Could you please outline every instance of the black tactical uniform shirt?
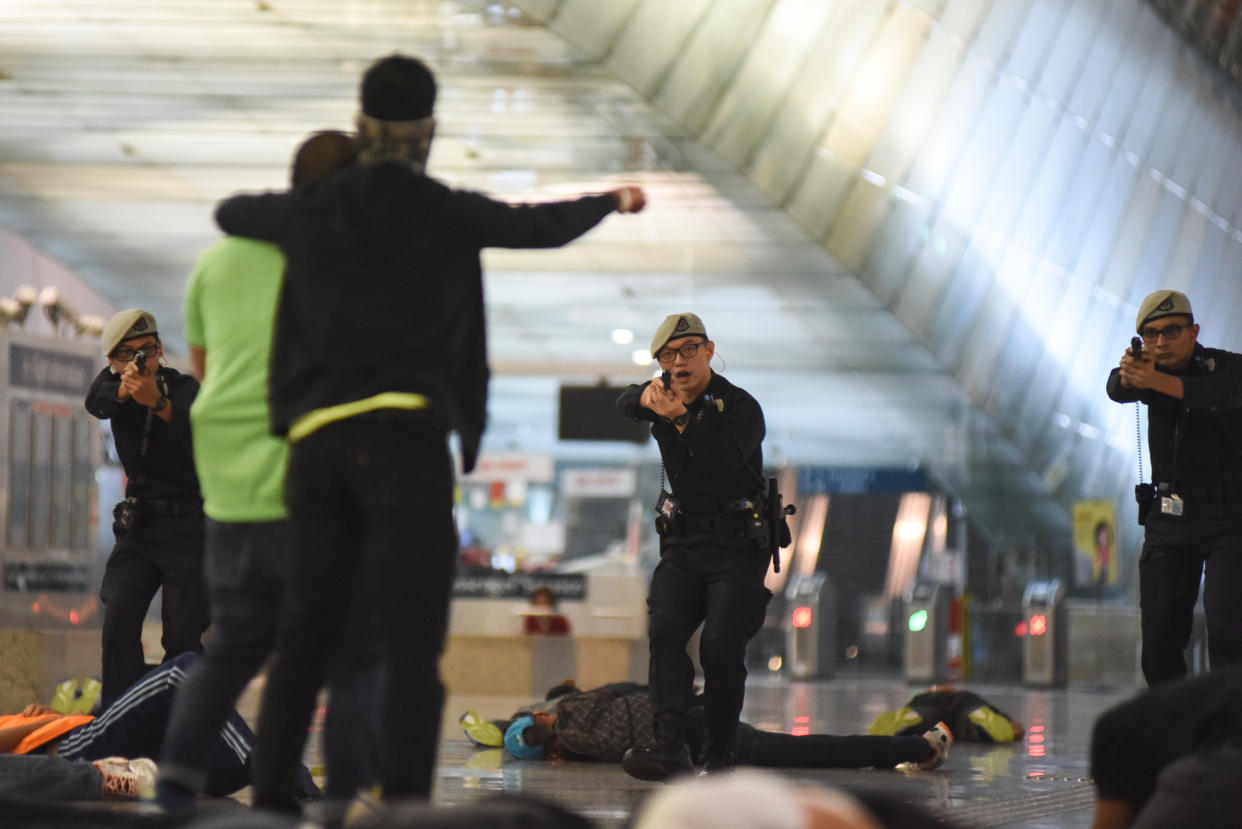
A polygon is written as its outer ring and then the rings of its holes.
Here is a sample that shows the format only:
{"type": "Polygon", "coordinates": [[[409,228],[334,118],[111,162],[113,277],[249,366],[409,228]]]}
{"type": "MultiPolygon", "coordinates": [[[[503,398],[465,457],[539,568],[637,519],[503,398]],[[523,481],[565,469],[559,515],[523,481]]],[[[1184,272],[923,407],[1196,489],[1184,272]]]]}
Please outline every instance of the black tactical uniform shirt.
{"type": "Polygon", "coordinates": [[[162,365],[157,371],[157,379],[173,406],[171,422],[166,423],[149,408],[131,399],[124,402],[116,400],[121,380],[106,366],[92,383],[85,400],[85,410],[100,420],[110,420],[115,445],[127,477],[126,496],[147,499],[180,499],[201,497],[194,463],[189,412],[199,389],[198,380],[162,365]],[[145,433],[147,437],[146,452],[142,452],[145,433]]]}
{"type": "Polygon", "coordinates": [[[750,394],[714,372],[704,392],[687,406],[692,417],[681,434],[673,424],[640,405],[641,394],[648,384],[630,386],[617,400],[617,409],[631,419],[652,421],[651,433],[658,443],[672,492],[683,510],[694,513],[717,513],[727,510],[726,501],[763,494],[765,484],[762,475],[762,442],[765,435],[764,417],[760,406],[750,394]]]}
{"type": "Polygon", "coordinates": [[[1180,400],[1151,390],[1128,388],[1121,386],[1119,368],[1112,369],[1107,384],[1107,393],[1112,400],[1122,403],[1140,401],[1148,405],[1149,435],[1153,481],[1172,483],[1175,492],[1188,500],[1195,500],[1195,492],[1228,489],[1230,497],[1222,498],[1220,493],[1213,493],[1214,500],[1242,501],[1242,355],[1197,345],[1191,362],[1183,371],[1175,373],[1183,380],[1184,398],[1180,400]]]}

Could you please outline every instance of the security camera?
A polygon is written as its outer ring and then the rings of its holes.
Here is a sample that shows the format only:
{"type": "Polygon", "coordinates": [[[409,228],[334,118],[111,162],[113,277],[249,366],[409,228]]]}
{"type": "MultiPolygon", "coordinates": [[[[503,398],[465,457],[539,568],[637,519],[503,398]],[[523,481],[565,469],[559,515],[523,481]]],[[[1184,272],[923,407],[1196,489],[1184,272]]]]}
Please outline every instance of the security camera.
{"type": "Polygon", "coordinates": [[[80,337],[97,337],[101,336],[106,322],[102,317],[84,314],[79,316],[74,323],[74,330],[76,335],[80,337]]]}
{"type": "Polygon", "coordinates": [[[0,324],[6,326],[13,321],[19,323],[24,322],[27,309],[21,307],[15,299],[9,298],[0,298],[0,324]]]}
{"type": "Polygon", "coordinates": [[[62,323],[66,325],[77,325],[79,314],[61,298],[59,291],[55,286],[45,286],[38,296],[38,302],[43,308],[45,314],[54,327],[58,328],[62,323]]]}
{"type": "Polygon", "coordinates": [[[29,309],[36,300],[37,294],[34,288],[28,285],[22,285],[17,290],[13,298],[0,298],[0,327],[6,326],[11,323],[23,324],[28,314],[29,309]]]}

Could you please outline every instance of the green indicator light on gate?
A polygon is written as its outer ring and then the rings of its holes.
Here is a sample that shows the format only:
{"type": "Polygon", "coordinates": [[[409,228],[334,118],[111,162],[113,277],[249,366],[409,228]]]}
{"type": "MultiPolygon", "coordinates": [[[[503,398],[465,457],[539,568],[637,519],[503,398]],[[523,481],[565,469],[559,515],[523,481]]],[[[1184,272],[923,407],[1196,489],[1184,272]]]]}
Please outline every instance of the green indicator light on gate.
{"type": "Polygon", "coordinates": [[[909,616],[908,625],[909,630],[913,632],[922,631],[927,626],[928,620],[928,615],[927,611],[922,609],[914,612],[909,616]]]}

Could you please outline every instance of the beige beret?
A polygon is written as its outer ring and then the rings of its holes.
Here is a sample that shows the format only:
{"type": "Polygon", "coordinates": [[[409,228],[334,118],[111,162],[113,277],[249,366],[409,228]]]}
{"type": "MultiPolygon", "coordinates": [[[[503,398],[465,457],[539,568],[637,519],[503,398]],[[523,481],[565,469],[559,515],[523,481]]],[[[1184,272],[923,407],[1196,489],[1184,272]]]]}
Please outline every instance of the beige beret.
{"type": "Polygon", "coordinates": [[[1181,315],[1193,316],[1191,305],[1187,297],[1181,292],[1169,290],[1161,290],[1150,294],[1144,300],[1139,309],[1136,322],[1136,331],[1141,331],[1145,323],[1168,316],[1181,315]]]}
{"type": "Polygon", "coordinates": [[[158,335],[157,325],[154,316],[149,312],[135,307],[121,311],[115,315],[105,324],[101,337],[101,342],[104,354],[109,355],[122,342],[128,339],[149,335],[158,335]]]}
{"type": "Polygon", "coordinates": [[[651,343],[650,352],[653,356],[671,340],[677,338],[694,335],[700,335],[706,338],[707,334],[703,323],[697,315],[688,312],[674,314],[667,316],[657,329],[651,343]]]}

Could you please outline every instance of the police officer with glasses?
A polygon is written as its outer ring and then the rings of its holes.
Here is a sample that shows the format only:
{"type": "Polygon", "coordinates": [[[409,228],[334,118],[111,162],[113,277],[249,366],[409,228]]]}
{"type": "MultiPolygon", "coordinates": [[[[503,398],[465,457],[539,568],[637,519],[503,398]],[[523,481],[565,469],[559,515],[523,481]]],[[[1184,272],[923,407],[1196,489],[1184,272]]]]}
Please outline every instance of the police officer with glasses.
{"type": "Polygon", "coordinates": [[[155,593],[162,587],[162,643],[165,661],[187,651],[202,652],[201,636],[210,621],[203,573],[204,527],[201,496],[192,453],[189,411],[199,389],[198,381],[160,363],[163,352],[154,316],[143,309],[123,310],[107,321],[101,339],[109,363],[94,380],[85,399],[85,409],[96,418],[110,421],[114,443],[127,478],[125,497],[114,509],[115,546],[105,566],[100,595],[103,604],[101,709],[106,707],[147,671],[141,638],[143,622],[155,593]]]}
{"type": "Polygon", "coordinates": [[[1242,662],[1242,528],[1242,355],[1201,345],[1190,302],[1182,292],[1160,289],[1143,300],[1135,324],[1143,348],[1127,350],[1107,380],[1108,397],[1119,403],[1141,402],[1147,405],[1153,483],[1136,486],[1140,521],[1146,529],[1139,563],[1143,674],[1149,686],[1184,677],[1188,670],[1182,655],[1191,635],[1193,612],[1202,580],[1211,668],[1242,662]]]}
{"type": "Polygon", "coordinates": [[[687,719],[695,676],[687,645],[696,628],[703,623],[699,654],[705,677],[704,692],[708,738],[704,767],[708,772],[730,768],[736,761],[738,724],[745,693],[747,643],[761,628],[771,593],[763,586],[769,563],[766,523],[762,520],[762,441],[766,432],[762,410],[751,395],[714,372],[709,364],[716,350],[699,316],[680,312],[664,319],[650,344],[663,375],[655,380],[628,388],[617,400],[618,411],[628,418],[651,422],[651,433],[658,443],[670,492],[662,490],[656,512],[661,558],[654,572],[649,589],[649,683],[656,714],[654,747],[628,750],[622,765],[632,777],[656,781],[693,768],[687,744],[687,719]]]}

